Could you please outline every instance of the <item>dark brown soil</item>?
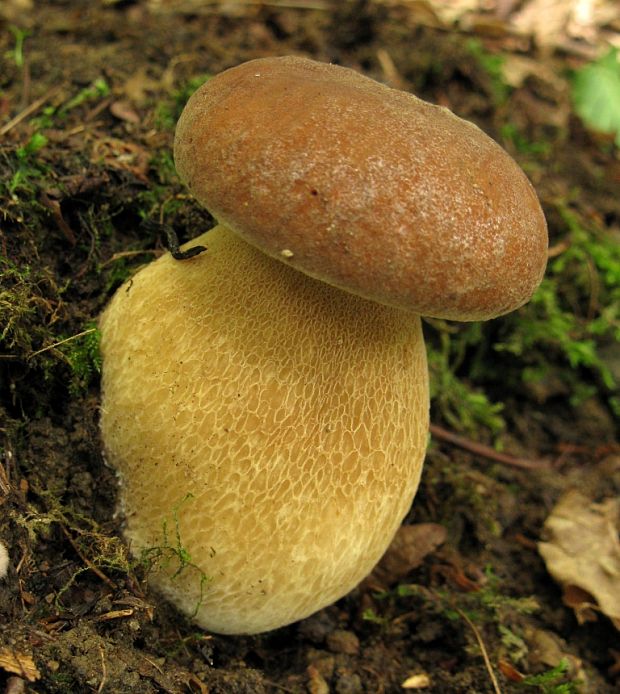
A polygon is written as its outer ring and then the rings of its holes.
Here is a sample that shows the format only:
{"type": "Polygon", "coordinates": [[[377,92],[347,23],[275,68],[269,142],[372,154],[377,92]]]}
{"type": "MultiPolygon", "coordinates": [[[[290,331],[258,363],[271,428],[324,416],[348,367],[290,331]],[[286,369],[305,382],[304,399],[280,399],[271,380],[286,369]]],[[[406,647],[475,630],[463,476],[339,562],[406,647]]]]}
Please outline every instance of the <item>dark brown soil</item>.
{"type": "MultiPolygon", "coordinates": [[[[297,624],[257,637],[222,637],[201,632],[147,590],[147,568],[132,561],[122,544],[115,476],[102,459],[98,428],[98,375],[82,339],[54,344],[88,329],[114,291],[129,273],[164,250],[163,221],[187,239],[212,224],[209,215],[186,196],[169,163],[174,123],[194,81],[250,58],[294,53],[347,65],[450,108],[477,123],[519,159],[537,188],[548,216],[552,246],[562,241],[563,224],[552,201],[566,197],[578,213],[618,232],[620,167],[609,144],[589,135],[571,113],[567,94],[534,72],[500,99],[497,80],[468,44],[474,36],[432,27],[403,3],[308,3],[300,8],[268,3],[163,3],[56,0],[25,11],[14,1],[0,15],[0,128],[20,113],[23,117],[0,135],[0,250],[3,261],[0,292],[0,437],[3,459],[0,469],[0,536],[11,556],[8,576],[0,582],[0,690],[6,692],[223,693],[299,692],[348,694],[401,692],[404,681],[415,675],[429,677],[423,692],[496,692],[484,655],[502,692],[614,692],[620,688],[620,635],[605,615],[580,626],[536,550],[544,521],[561,492],[575,485],[599,499],[620,494],[619,427],[599,390],[577,407],[569,406],[561,369],[535,389],[504,378],[503,362],[484,371],[484,387],[494,400],[504,402],[507,427],[502,439],[506,453],[554,463],[543,469],[526,470],[492,460],[483,448],[475,454],[436,439],[431,445],[422,486],[406,523],[437,522],[447,529],[447,542],[382,592],[368,581],[338,603],[297,624]],[[519,150],[501,134],[508,121],[531,143],[545,142],[545,149],[519,150]],[[542,686],[522,677],[549,671],[563,662],[565,671],[542,686]]],[[[487,52],[510,51],[540,59],[530,42],[489,31],[476,37],[487,52]]],[[[546,56],[546,64],[561,74],[578,62],[566,56],[546,56]]],[[[438,405],[433,407],[434,423],[449,427],[438,405]]],[[[467,436],[490,442],[484,431],[467,436]]]]}

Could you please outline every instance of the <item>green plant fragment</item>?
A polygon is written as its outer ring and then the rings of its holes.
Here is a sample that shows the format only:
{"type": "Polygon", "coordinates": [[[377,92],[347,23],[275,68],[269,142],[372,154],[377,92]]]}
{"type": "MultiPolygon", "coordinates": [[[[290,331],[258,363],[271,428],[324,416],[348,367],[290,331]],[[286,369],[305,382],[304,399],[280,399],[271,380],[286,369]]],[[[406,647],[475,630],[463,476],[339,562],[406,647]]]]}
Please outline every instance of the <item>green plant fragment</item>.
{"type": "Polygon", "coordinates": [[[619,53],[617,49],[612,49],[606,55],[578,70],[573,77],[572,94],[575,111],[582,119],[587,126],[595,130],[615,135],[615,144],[620,146],[620,66],[619,53]]]}

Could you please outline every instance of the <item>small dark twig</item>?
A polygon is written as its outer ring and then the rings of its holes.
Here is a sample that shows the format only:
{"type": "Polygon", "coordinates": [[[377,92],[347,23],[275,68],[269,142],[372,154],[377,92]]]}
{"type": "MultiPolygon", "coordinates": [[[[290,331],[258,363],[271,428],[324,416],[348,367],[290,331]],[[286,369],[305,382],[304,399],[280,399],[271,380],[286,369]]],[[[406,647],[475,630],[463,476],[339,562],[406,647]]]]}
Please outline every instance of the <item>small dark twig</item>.
{"type": "Polygon", "coordinates": [[[480,649],[485,665],[493,686],[494,691],[498,694],[502,694],[500,686],[496,676],[494,672],[488,652],[481,634],[477,627],[467,615],[460,608],[456,607],[456,611],[472,630],[480,649]]]}
{"type": "Polygon", "coordinates": [[[177,260],[187,260],[207,250],[206,246],[194,246],[184,251],[180,249],[180,245],[177,233],[170,225],[164,223],[156,222],[152,220],[144,220],[141,225],[144,229],[166,234],[167,247],[172,256],[177,260]]]}
{"type": "Polygon", "coordinates": [[[456,446],[475,454],[495,461],[504,464],[525,469],[545,469],[549,468],[548,462],[543,460],[531,460],[520,458],[507,454],[499,452],[488,446],[467,439],[443,428],[437,425],[431,424],[430,427],[431,434],[438,439],[456,446]]]}

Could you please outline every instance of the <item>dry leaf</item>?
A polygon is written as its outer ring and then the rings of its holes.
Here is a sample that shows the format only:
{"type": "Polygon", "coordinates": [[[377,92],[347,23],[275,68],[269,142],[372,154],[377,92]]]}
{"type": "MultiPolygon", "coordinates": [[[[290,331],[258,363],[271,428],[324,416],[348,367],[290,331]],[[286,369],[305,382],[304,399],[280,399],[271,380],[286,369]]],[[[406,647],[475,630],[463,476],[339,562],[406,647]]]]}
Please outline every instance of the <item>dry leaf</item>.
{"type": "Polygon", "coordinates": [[[116,100],[110,106],[110,111],[117,119],[136,124],[140,123],[140,117],[128,102],[123,100],[116,100]]]}
{"type": "Polygon", "coordinates": [[[560,95],[565,94],[568,90],[568,82],[552,65],[530,57],[516,54],[509,54],[505,58],[501,66],[502,76],[507,85],[516,88],[522,87],[527,78],[534,76],[543,82],[560,95]]]}
{"type": "Polygon", "coordinates": [[[148,76],[146,67],[140,67],[132,73],[125,83],[122,88],[125,95],[130,102],[138,106],[142,106],[147,101],[147,93],[156,91],[159,87],[158,81],[152,79],[148,76]]]}
{"type": "Polygon", "coordinates": [[[413,569],[421,565],[425,557],[436,550],[438,546],[444,543],[446,538],[446,530],[443,526],[433,523],[421,523],[413,525],[408,525],[400,527],[388,549],[376,568],[372,571],[371,578],[375,581],[388,586],[397,582],[405,576],[413,569]]]}
{"type": "Polygon", "coordinates": [[[329,694],[329,686],[324,678],[316,667],[312,664],[307,667],[307,673],[309,678],[308,687],[310,694],[329,694]]]}
{"type": "Polygon", "coordinates": [[[541,45],[560,45],[566,36],[595,44],[598,39],[599,28],[618,18],[618,7],[607,0],[530,0],[523,7],[512,19],[513,25],[520,31],[528,35],[533,34],[541,45]]]}
{"type": "Polygon", "coordinates": [[[429,675],[425,673],[421,673],[419,674],[412,675],[405,680],[400,686],[404,689],[420,689],[429,687],[431,685],[431,681],[429,675]]]}
{"type": "Polygon", "coordinates": [[[34,0],[4,0],[0,5],[0,18],[10,22],[20,23],[20,26],[27,19],[32,20],[32,16],[34,13],[34,0]]]}
{"type": "Polygon", "coordinates": [[[504,677],[510,681],[519,683],[522,682],[525,677],[522,673],[517,670],[514,665],[504,658],[500,658],[498,661],[498,668],[504,677]]]}
{"type": "Polygon", "coordinates": [[[0,668],[8,672],[16,674],[30,682],[38,680],[41,676],[34,662],[32,656],[3,647],[0,651],[0,668]]]}
{"type": "Polygon", "coordinates": [[[572,490],[565,494],[559,501],[545,523],[545,532],[549,541],[539,543],[539,551],[545,561],[548,571],[563,588],[565,600],[575,611],[577,618],[582,622],[591,617],[593,608],[601,611],[611,619],[620,630],[620,541],[618,535],[618,525],[620,517],[620,498],[610,498],[599,504],[595,504],[578,491],[572,490]]]}
{"type": "Polygon", "coordinates": [[[586,591],[574,585],[569,585],[564,587],[562,599],[565,605],[573,609],[577,620],[580,625],[590,621],[597,621],[597,616],[596,612],[597,608],[596,600],[586,591]]]}
{"type": "Polygon", "coordinates": [[[479,10],[480,6],[480,0],[442,0],[439,2],[436,0],[429,3],[440,19],[447,25],[457,22],[465,14],[479,10]]]}
{"type": "Polygon", "coordinates": [[[91,159],[92,163],[99,163],[103,162],[106,166],[113,168],[127,171],[131,173],[140,180],[147,182],[147,177],[150,155],[144,148],[135,143],[124,141],[110,137],[105,137],[95,141],[93,145],[91,159]]]}

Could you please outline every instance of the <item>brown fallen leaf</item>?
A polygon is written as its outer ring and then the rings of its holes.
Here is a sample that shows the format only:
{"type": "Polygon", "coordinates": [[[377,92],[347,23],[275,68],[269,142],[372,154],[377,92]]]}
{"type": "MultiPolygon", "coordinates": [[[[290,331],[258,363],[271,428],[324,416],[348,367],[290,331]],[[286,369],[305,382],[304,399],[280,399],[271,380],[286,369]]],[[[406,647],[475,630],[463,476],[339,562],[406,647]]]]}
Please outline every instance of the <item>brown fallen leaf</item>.
{"type": "Polygon", "coordinates": [[[568,80],[561,74],[559,69],[547,62],[541,61],[528,56],[516,54],[508,54],[501,65],[501,71],[504,81],[510,86],[516,88],[522,87],[527,80],[533,76],[543,82],[547,88],[552,90],[559,95],[563,95],[567,93],[569,86],[568,80]]]}
{"type": "Polygon", "coordinates": [[[530,35],[534,35],[539,45],[543,46],[558,45],[562,44],[567,38],[576,39],[594,44],[600,39],[599,34],[600,28],[617,19],[619,10],[617,4],[603,0],[591,0],[585,3],[579,0],[528,0],[516,14],[511,19],[512,24],[518,31],[530,35]]]}
{"type": "Polygon", "coordinates": [[[30,26],[34,12],[34,0],[4,0],[0,5],[0,18],[7,21],[21,26],[28,18],[29,22],[25,26],[30,26]]]}
{"type": "Polygon", "coordinates": [[[146,102],[148,93],[156,91],[159,87],[159,82],[149,77],[145,67],[141,67],[132,72],[122,88],[124,94],[131,103],[139,107],[146,102]]]}
{"type": "Polygon", "coordinates": [[[308,683],[308,689],[311,694],[329,694],[329,686],[324,678],[315,666],[311,664],[307,668],[307,672],[309,680],[308,683]]]}
{"type": "Polygon", "coordinates": [[[422,523],[402,526],[397,532],[388,549],[379,563],[372,572],[369,580],[386,586],[393,585],[403,578],[412,570],[422,564],[426,556],[435,551],[446,539],[446,530],[443,526],[433,523],[422,523]]]}
{"type": "Polygon", "coordinates": [[[130,172],[138,179],[144,182],[148,182],[148,174],[150,155],[145,149],[136,143],[125,141],[110,137],[105,137],[95,141],[92,148],[91,161],[95,163],[103,163],[109,167],[130,172]]]}
{"type": "Polygon", "coordinates": [[[613,677],[620,676],[620,651],[613,649],[608,649],[613,661],[612,665],[608,669],[608,673],[613,677]]]}
{"type": "Polygon", "coordinates": [[[431,684],[431,680],[428,674],[424,673],[420,673],[409,676],[400,686],[404,689],[419,689],[428,688],[431,684]]]}
{"type": "Polygon", "coordinates": [[[547,519],[544,528],[548,540],[539,544],[539,551],[545,561],[548,571],[563,588],[565,601],[573,608],[580,623],[588,620],[598,610],[610,618],[616,627],[620,630],[620,541],[618,535],[618,528],[620,517],[620,498],[610,498],[600,503],[594,503],[577,490],[571,490],[562,496],[547,519]]]}
{"type": "Polygon", "coordinates": [[[129,102],[122,100],[118,100],[111,103],[110,107],[110,111],[117,119],[136,124],[140,123],[140,117],[130,104],[129,102]]]}
{"type": "Polygon", "coordinates": [[[528,649],[527,660],[530,667],[538,668],[554,668],[564,661],[568,666],[566,675],[572,679],[580,681],[583,688],[579,691],[588,692],[593,691],[589,686],[589,677],[584,668],[582,660],[570,652],[570,648],[567,643],[556,634],[552,632],[534,627],[530,625],[526,625],[523,630],[523,637],[528,649]]]}
{"type": "Polygon", "coordinates": [[[522,682],[525,677],[522,673],[517,670],[514,665],[504,658],[500,658],[498,661],[498,668],[504,677],[510,681],[518,683],[522,682]]]}
{"type": "Polygon", "coordinates": [[[577,586],[573,585],[566,585],[563,590],[562,599],[565,605],[573,609],[576,619],[580,625],[597,620],[597,603],[595,599],[591,594],[577,586]]]}
{"type": "Polygon", "coordinates": [[[41,675],[34,662],[32,656],[9,648],[2,648],[0,651],[0,668],[8,672],[16,674],[30,682],[40,679],[41,675]]]}

